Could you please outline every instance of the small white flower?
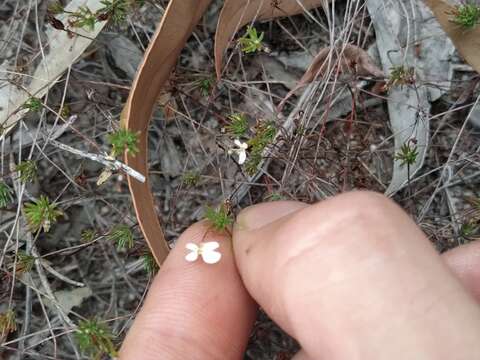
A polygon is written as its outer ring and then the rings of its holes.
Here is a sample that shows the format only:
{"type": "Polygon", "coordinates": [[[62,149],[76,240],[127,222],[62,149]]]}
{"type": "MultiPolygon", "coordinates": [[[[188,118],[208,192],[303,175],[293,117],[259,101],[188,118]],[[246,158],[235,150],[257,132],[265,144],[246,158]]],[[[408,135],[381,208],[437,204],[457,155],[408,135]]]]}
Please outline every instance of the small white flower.
{"type": "Polygon", "coordinates": [[[236,146],[236,148],[228,150],[228,154],[236,153],[238,156],[238,163],[241,165],[245,163],[247,156],[246,150],[248,149],[248,143],[242,143],[239,139],[235,139],[234,142],[236,146]]]}
{"type": "Polygon", "coordinates": [[[197,260],[200,255],[204,262],[208,264],[214,264],[221,260],[221,256],[222,256],[220,252],[216,251],[220,246],[218,242],[215,241],[211,242],[202,243],[198,245],[194,243],[187,243],[185,248],[191,251],[184,258],[189,262],[193,262],[197,260]]]}

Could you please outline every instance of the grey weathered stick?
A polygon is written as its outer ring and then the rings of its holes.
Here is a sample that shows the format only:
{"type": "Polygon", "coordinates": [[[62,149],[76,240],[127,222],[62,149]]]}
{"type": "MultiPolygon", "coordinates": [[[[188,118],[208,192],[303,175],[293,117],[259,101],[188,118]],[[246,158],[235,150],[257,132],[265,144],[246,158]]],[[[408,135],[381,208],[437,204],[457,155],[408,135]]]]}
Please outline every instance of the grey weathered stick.
{"type": "Polygon", "coordinates": [[[107,155],[99,155],[82,151],[74,148],[70,146],[55,140],[50,140],[50,144],[58,148],[79,156],[85,158],[95,161],[102,164],[108,168],[116,170],[122,170],[130,176],[143,183],[145,182],[145,176],[120,161],[113,158],[107,155]]]}

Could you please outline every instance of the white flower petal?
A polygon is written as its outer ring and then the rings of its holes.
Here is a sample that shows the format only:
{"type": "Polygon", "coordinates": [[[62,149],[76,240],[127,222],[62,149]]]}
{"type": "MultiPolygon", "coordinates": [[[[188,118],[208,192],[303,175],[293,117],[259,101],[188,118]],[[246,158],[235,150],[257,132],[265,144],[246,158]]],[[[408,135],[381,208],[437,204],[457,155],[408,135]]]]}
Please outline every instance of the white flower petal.
{"type": "Polygon", "coordinates": [[[202,252],[202,255],[201,255],[204,262],[208,264],[214,264],[220,261],[222,254],[219,252],[212,250],[210,251],[206,251],[202,252]]]}
{"type": "Polygon", "coordinates": [[[185,256],[185,260],[189,262],[193,262],[197,260],[198,258],[198,252],[194,251],[191,252],[185,256]]]}
{"type": "Polygon", "coordinates": [[[238,162],[241,165],[245,163],[247,156],[246,152],[244,151],[240,151],[238,154],[239,157],[238,162]]]}
{"type": "Polygon", "coordinates": [[[240,147],[245,150],[248,149],[248,143],[242,143],[240,147]]]}
{"type": "Polygon", "coordinates": [[[240,140],[239,139],[235,139],[234,141],[235,145],[237,145],[240,149],[242,146],[242,144],[240,140]]]}
{"type": "Polygon", "coordinates": [[[199,246],[197,244],[193,243],[187,243],[186,245],[186,249],[193,251],[198,252],[199,248],[199,246]]]}
{"type": "Polygon", "coordinates": [[[218,242],[214,241],[210,242],[207,242],[202,244],[201,247],[202,252],[205,251],[212,251],[218,248],[219,248],[220,244],[218,242]]]}

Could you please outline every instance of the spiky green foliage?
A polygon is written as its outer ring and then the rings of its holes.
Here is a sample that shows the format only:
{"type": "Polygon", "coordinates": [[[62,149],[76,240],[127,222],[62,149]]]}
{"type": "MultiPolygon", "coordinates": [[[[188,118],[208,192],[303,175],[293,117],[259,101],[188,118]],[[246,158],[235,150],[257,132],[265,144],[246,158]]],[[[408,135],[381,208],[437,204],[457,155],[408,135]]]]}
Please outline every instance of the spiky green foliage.
{"type": "Polygon", "coordinates": [[[38,170],[36,162],[32,160],[27,160],[19,163],[15,168],[16,172],[18,172],[21,182],[25,183],[32,182],[37,176],[37,172],[38,170]]]}
{"type": "Polygon", "coordinates": [[[271,144],[275,137],[277,131],[273,123],[273,122],[261,122],[256,128],[255,136],[248,141],[250,152],[249,159],[245,165],[245,169],[247,174],[251,175],[255,174],[263,158],[263,153],[266,147],[271,144]]]}
{"type": "Polygon", "coordinates": [[[0,313],[0,340],[6,336],[10,333],[14,332],[17,328],[16,323],[16,316],[14,310],[10,309],[3,313],[0,313]]]}
{"type": "Polygon", "coordinates": [[[101,3],[103,6],[98,12],[102,18],[105,17],[111,20],[115,24],[119,24],[125,21],[131,1],[129,0],[101,0],[101,3]]]}
{"type": "Polygon", "coordinates": [[[77,11],[70,13],[69,17],[69,21],[73,27],[79,28],[83,28],[90,31],[93,31],[98,20],[97,18],[98,14],[93,12],[86,6],[80,6],[77,11]]]}
{"type": "Polygon", "coordinates": [[[112,241],[116,243],[117,247],[119,250],[127,248],[128,250],[134,246],[134,236],[132,231],[130,227],[124,224],[120,224],[113,227],[109,234],[108,233],[108,238],[112,241]]]}
{"type": "Polygon", "coordinates": [[[157,263],[155,259],[152,254],[149,252],[142,255],[142,258],[143,266],[145,270],[149,275],[153,275],[157,272],[159,268],[157,263]]]}
{"type": "Polygon", "coordinates": [[[5,182],[1,181],[0,182],[0,208],[4,208],[8,206],[12,200],[12,192],[11,190],[5,182]]]}
{"type": "Polygon", "coordinates": [[[81,240],[83,243],[87,243],[93,241],[97,236],[97,232],[93,229],[84,229],[81,233],[81,240]]]}
{"type": "Polygon", "coordinates": [[[33,203],[29,203],[25,205],[25,214],[31,231],[36,232],[42,229],[46,232],[48,232],[53,224],[57,222],[58,218],[63,214],[58,208],[56,204],[52,204],[46,196],[42,195],[33,203]]]}
{"type": "Polygon", "coordinates": [[[398,86],[402,87],[406,85],[410,85],[415,83],[415,70],[413,67],[409,67],[402,65],[398,65],[400,66],[395,66],[390,69],[390,74],[389,79],[385,87],[388,89],[398,86]]]}
{"type": "Polygon", "coordinates": [[[205,213],[205,217],[211,224],[214,229],[220,231],[225,231],[233,222],[232,218],[229,211],[226,206],[222,204],[217,210],[211,207],[207,207],[205,213]]]}
{"type": "Polygon", "coordinates": [[[108,355],[112,357],[117,357],[117,352],[113,343],[113,336],[107,326],[94,319],[90,320],[85,320],[80,322],[75,333],[75,337],[81,350],[92,357],[90,358],[99,359],[104,355],[108,355]]]}
{"type": "Polygon", "coordinates": [[[138,145],[139,141],[139,133],[135,133],[127,129],[122,128],[108,135],[108,140],[111,145],[112,149],[112,155],[116,157],[117,156],[121,156],[126,151],[133,155],[137,154],[139,151],[138,145]]]}
{"type": "Polygon", "coordinates": [[[480,5],[474,4],[469,2],[464,4],[458,5],[455,6],[452,12],[452,16],[451,21],[456,24],[465,29],[468,30],[474,29],[476,26],[480,24],[480,5]]]}
{"type": "Polygon", "coordinates": [[[241,51],[247,54],[256,52],[262,50],[263,46],[262,42],[264,37],[264,33],[263,32],[259,35],[256,29],[252,26],[248,26],[246,32],[239,40],[241,47],[241,51]]]}
{"type": "Polygon", "coordinates": [[[27,109],[31,112],[39,112],[42,108],[42,103],[41,99],[35,97],[31,97],[27,99],[27,101],[23,104],[22,108],[27,109]]]}
{"type": "Polygon", "coordinates": [[[416,145],[412,145],[408,143],[405,143],[400,149],[395,156],[395,160],[401,161],[400,165],[403,166],[407,165],[409,166],[414,165],[417,160],[418,154],[418,149],[416,145]]]}
{"type": "Polygon", "coordinates": [[[189,187],[192,187],[197,185],[200,180],[200,175],[198,172],[192,171],[188,171],[182,175],[182,180],[183,184],[189,187]]]}
{"type": "Polygon", "coordinates": [[[214,84],[214,79],[212,78],[206,78],[198,81],[198,87],[200,90],[201,94],[203,97],[207,97],[211,94],[214,84]]]}
{"type": "Polygon", "coordinates": [[[34,265],[35,261],[35,257],[26,253],[25,251],[18,251],[17,255],[16,270],[17,273],[26,273],[31,271],[34,265]]]}
{"type": "Polygon", "coordinates": [[[249,127],[248,120],[245,114],[241,113],[236,113],[229,116],[230,123],[226,126],[226,129],[228,133],[236,137],[240,137],[245,135],[245,134],[248,130],[249,127]]]}

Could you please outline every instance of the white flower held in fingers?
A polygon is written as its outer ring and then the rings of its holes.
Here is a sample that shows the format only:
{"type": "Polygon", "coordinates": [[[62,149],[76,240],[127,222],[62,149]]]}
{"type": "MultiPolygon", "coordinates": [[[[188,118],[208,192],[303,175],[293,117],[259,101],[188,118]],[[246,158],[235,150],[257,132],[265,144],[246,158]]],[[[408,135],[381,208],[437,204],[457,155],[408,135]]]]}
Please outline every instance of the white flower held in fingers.
{"type": "Polygon", "coordinates": [[[187,243],[186,248],[191,251],[184,258],[189,262],[193,262],[197,260],[200,255],[204,262],[208,264],[214,264],[221,260],[221,256],[222,256],[220,252],[216,251],[220,246],[218,242],[214,241],[212,242],[208,242],[198,245],[194,243],[187,243]]]}
{"type": "Polygon", "coordinates": [[[247,156],[246,150],[248,149],[248,144],[246,143],[242,143],[239,139],[234,139],[234,143],[237,147],[228,151],[229,156],[230,155],[235,152],[238,156],[238,163],[241,165],[245,163],[247,156]]]}

